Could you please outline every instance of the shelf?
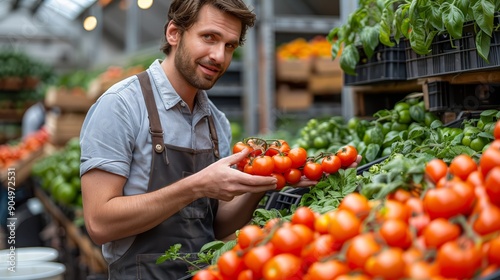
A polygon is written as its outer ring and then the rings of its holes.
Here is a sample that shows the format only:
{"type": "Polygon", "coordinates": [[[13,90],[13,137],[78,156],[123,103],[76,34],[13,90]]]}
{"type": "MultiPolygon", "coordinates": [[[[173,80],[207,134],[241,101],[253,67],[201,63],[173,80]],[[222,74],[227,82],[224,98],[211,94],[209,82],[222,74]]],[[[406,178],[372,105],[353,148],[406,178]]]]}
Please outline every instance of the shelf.
{"type": "Polygon", "coordinates": [[[92,274],[106,273],[107,269],[107,264],[102,255],[100,247],[96,246],[87,235],[83,234],[81,230],[71,221],[67,218],[58,206],[51,200],[49,196],[38,187],[37,186],[34,190],[35,195],[41,202],[48,213],[65,231],[70,240],[76,244],[82,255],[82,261],[89,269],[92,274]]]}
{"type": "Polygon", "coordinates": [[[330,32],[332,28],[342,25],[339,17],[333,16],[324,17],[320,16],[300,16],[292,15],[290,16],[276,16],[273,23],[275,32],[305,33],[322,34],[326,34],[330,32]]]}

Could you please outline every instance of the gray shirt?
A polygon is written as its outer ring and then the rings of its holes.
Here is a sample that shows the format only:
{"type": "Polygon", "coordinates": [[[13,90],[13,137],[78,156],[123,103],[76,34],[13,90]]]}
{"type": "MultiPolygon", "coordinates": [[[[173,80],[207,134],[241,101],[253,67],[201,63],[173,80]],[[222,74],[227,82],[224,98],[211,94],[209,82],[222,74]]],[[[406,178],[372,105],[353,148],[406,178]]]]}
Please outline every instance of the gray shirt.
{"type": "MultiPolygon", "coordinates": [[[[89,110],[82,127],[80,136],[81,152],[81,164],[80,171],[81,175],[92,169],[96,168],[122,176],[127,178],[124,188],[124,195],[131,195],[145,193],[148,185],[152,153],[152,141],[149,132],[149,122],[146,107],[141,90],[138,78],[134,75],[110,87],[96,102],[89,110]]],[[[230,155],[231,131],[229,121],[223,113],[209,100],[206,91],[200,90],[197,94],[193,113],[175,91],[160,65],[160,61],[156,60],[147,70],[150,76],[153,90],[164,132],[164,141],[168,144],[195,149],[202,149],[213,148],[206,116],[213,115],[217,133],[221,158],[230,155]]],[[[133,241],[134,236],[120,240],[111,242],[103,245],[103,254],[106,260],[110,263],[119,258],[129,247],[133,241]]]]}

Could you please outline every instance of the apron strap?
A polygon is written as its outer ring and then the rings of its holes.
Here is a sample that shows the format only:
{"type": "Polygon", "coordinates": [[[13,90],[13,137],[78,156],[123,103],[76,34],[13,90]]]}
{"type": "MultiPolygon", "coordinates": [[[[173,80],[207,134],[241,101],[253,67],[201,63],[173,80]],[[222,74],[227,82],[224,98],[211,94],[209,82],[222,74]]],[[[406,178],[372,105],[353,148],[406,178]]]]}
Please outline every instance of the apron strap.
{"type": "Polygon", "coordinates": [[[209,115],[208,118],[210,134],[214,148],[214,154],[217,159],[220,159],[220,154],[219,150],[218,139],[215,126],[212,115],[209,115]]]}
{"type": "Polygon", "coordinates": [[[149,76],[147,72],[144,71],[136,75],[139,79],[139,81],[148,112],[149,119],[150,123],[150,133],[152,136],[152,141],[154,149],[156,153],[162,153],[164,149],[163,131],[157,109],[156,104],[153,93],[149,76]]]}

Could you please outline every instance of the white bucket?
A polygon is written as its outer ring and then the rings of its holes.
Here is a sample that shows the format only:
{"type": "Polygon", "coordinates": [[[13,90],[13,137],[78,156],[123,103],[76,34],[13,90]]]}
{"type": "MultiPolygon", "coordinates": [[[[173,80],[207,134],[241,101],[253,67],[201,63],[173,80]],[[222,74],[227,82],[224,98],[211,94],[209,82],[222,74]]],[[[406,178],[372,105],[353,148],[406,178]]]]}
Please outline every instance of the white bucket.
{"type": "Polygon", "coordinates": [[[19,262],[16,264],[15,271],[10,271],[7,266],[3,265],[0,268],[0,280],[21,280],[19,279],[28,280],[64,280],[64,274],[66,270],[65,265],[60,263],[52,262],[32,262],[28,261],[26,262],[19,262]]]}
{"type": "Polygon", "coordinates": [[[20,248],[16,248],[15,251],[11,251],[8,249],[0,250],[0,264],[2,265],[7,262],[14,256],[16,262],[33,261],[44,261],[48,262],[57,261],[59,254],[57,250],[53,248],[49,247],[24,247],[20,248]]]}

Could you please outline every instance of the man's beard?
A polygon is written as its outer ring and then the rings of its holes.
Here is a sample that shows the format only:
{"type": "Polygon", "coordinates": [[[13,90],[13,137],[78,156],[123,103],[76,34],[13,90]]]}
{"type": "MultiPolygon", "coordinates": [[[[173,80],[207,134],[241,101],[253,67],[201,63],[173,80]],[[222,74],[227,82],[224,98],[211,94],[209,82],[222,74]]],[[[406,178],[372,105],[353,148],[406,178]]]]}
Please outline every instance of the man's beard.
{"type": "MultiPolygon", "coordinates": [[[[212,88],[215,83],[220,77],[223,74],[219,72],[219,75],[215,76],[207,76],[209,75],[198,76],[196,69],[201,60],[197,60],[192,64],[190,55],[184,47],[183,40],[181,39],[178,46],[174,61],[176,67],[183,78],[192,86],[199,89],[206,90],[212,88]]],[[[222,69],[222,65],[217,65],[210,61],[201,64],[217,67],[217,68],[222,69]]]]}

